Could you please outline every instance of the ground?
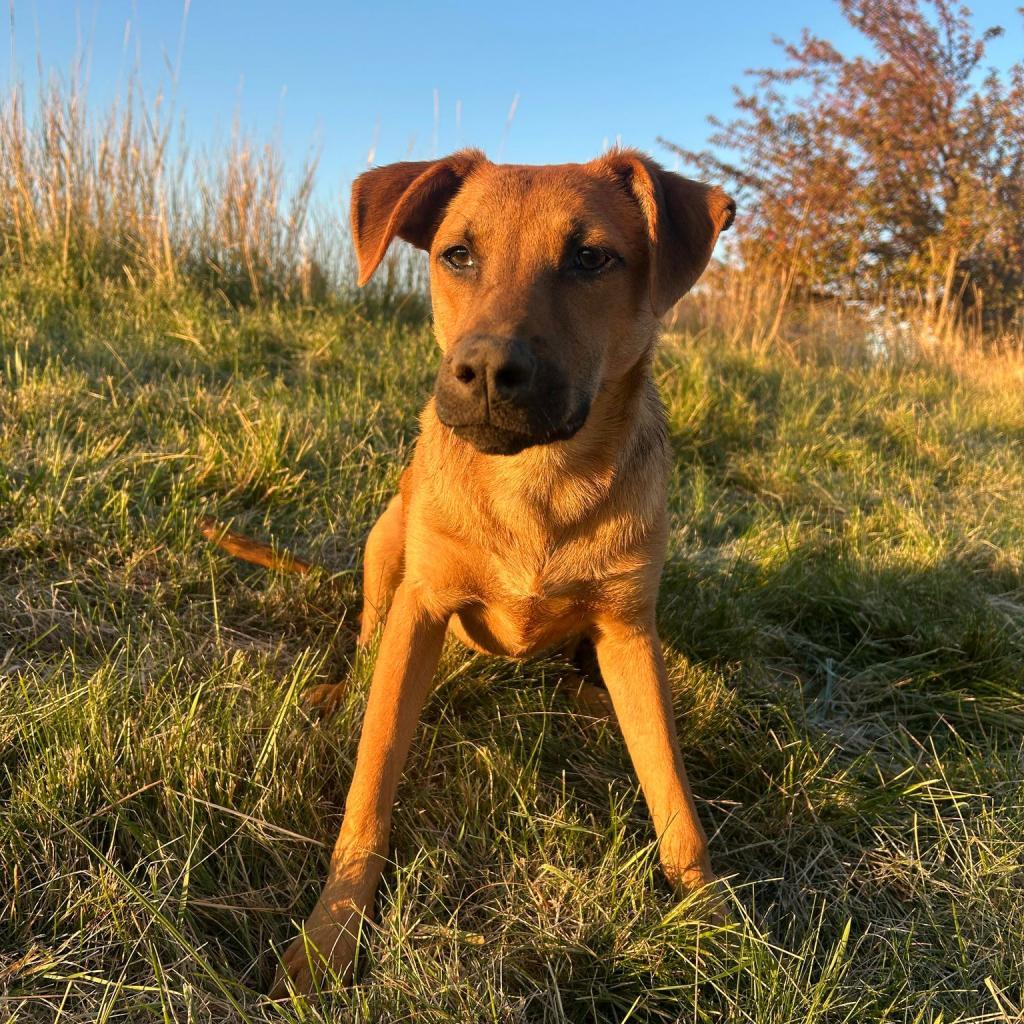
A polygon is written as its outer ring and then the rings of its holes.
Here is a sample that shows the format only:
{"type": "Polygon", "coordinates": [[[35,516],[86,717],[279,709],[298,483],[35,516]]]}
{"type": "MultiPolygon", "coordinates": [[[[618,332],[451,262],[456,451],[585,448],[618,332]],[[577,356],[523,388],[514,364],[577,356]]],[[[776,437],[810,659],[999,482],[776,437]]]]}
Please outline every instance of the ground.
{"type": "Polygon", "coordinates": [[[391,310],[349,303],[234,310],[221,300],[97,287],[86,296],[12,278],[0,284],[0,980],[3,1021],[603,1021],[828,1022],[1020,1020],[1024,966],[1024,390],[995,373],[964,373],[936,362],[754,350],[706,335],[666,337],[657,364],[675,451],[671,548],[659,605],[683,748],[718,871],[733,882],[733,921],[712,928],[660,881],[643,804],[615,727],[578,714],[553,685],[564,667],[553,661],[519,667],[448,650],[399,794],[392,855],[357,987],[300,1004],[276,1006],[264,999],[275,957],[313,905],[339,823],[372,661],[353,650],[361,543],[407,461],[436,358],[420,305],[391,310]],[[196,526],[209,513],[324,566],[307,578],[258,570],[209,549],[196,526]],[[306,686],[347,678],[348,696],[336,717],[320,722],[299,701],[306,686]]]}

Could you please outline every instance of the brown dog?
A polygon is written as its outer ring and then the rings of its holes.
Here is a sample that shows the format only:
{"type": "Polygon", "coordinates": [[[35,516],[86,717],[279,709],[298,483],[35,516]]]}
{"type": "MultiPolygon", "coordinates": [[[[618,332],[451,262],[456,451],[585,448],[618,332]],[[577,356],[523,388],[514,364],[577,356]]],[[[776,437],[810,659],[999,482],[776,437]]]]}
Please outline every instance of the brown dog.
{"type": "Polygon", "coordinates": [[[429,251],[435,333],[443,355],[433,398],[426,404],[414,457],[395,496],[369,535],[365,555],[361,644],[369,643],[387,612],[343,822],[323,892],[301,935],[286,952],[273,994],[311,990],[329,970],[349,975],[360,921],[370,916],[389,845],[390,817],[399,779],[448,631],[477,651],[517,658],[589,638],[650,810],[667,879],[685,890],[713,882],[707,847],[679,750],[654,614],[667,536],[666,488],[669,460],[664,413],[650,371],[659,318],[697,281],[736,208],[721,190],[679,177],[634,151],[614,151],[586,165],[534,166],[493,165],[478,151],[462,151],[439,161],[398,163],[364,173],[353,186],[351,217],[361,285],[370,278],[396,236],[429,251]]]}

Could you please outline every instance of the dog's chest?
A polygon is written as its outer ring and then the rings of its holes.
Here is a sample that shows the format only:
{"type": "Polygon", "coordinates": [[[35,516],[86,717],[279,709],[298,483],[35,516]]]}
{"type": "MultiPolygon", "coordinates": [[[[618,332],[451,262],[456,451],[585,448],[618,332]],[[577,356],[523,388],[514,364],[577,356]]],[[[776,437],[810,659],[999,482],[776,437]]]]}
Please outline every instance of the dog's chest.
{"type": "Polygon", "coordinates": [[[585,613],[580,603],[570,598],[549,598],[533,595],[469,606],[455,616],[462,638],[472,646],[487,653],[516,658],[527,657],[556,646],[565,639],[579,634],[585,628],[585,613]]]}
{"type": "Polygon", "coordinates": [[[591,629],[597,608],[606,612],[644,584],[651,561],[647,532],[635,528],[637,517],[628,509],[598,508],[596,514],[561,517],[545,507],[542,514],[527,503],[509,501],[499,517],[483,512],[474,518],[456,519],[445,532],[426,533],[412,548],[407,570],[452,609],[452,630],[471,646],[489,653],[520,658],[548,650],[591,629]]]}
{"type": "Polygon", "coordinates": [[[582,580],[566,583],[552,574],[547,575],[541,570],[526,578],[509,580],[494,587],[485,603],[501,612],[510,621],[520,624],[523,633],[529,635],[544,627],[545,623],[578,612],[584,605],[587,582],[582,580]]]}
{"type": "Polygon", "coordinates": [[[473,645],[491,653],[515,657],[525,657],[556,645],[561,641],[582,631],[586,626],[592,602],[594,581],[564,556],[548,555],[543,557],[511,559],[489,558],[480,565],[475,584],[475,601],[458,615],[463,629],[473,645]]]}

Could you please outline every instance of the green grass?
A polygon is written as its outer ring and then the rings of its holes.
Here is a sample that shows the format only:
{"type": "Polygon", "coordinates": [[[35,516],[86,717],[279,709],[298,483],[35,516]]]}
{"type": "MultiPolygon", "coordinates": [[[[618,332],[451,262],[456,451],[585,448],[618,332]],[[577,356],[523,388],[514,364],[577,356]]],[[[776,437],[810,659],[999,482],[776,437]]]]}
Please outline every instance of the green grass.
{"type": "Polygon", "coordinates": [[[288,1008],[264,1000],[275,957],[318,894],[350,776],[371,661],[353,653],[361,543],[407,461],[436,360],[428,328],[419,320],[348,305],[235,311],[187,293],[158,299],[114,285],[79,294],[13,273],[0,282],[0,980],[0,1021],[703,1021],[726,1022],[1018,1021],[1024,1000],[1024,390],[993,374],[958,374],[937,364],[888,365],[753,353],[709,339],[667,339],[658,366],[676,454],[671,545],[660,610],[682,741],[718,871],[732,878],[737,909],[733,926],[715,931],[671,895],[657,873],[644,807],[615,727],[588,721],[556,694],[557,662],[512,666],[448,650],[399,794],[392,858],[356,988],[288,1008]],[[209,513],[327,566],[309,578],[268,574],[210,550],[196,529],[209,513]],[[313,721],[298,700],[308,684],[350,678],[349,699],[330,723],[313,721]]]}

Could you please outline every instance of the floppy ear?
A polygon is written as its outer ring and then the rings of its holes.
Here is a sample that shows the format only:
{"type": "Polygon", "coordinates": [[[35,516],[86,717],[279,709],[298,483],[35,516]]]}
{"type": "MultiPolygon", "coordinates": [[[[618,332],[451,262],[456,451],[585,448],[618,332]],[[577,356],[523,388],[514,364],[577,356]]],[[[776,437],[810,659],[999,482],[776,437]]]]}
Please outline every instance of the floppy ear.
{"type": "Polygon", "coordinates": [[[707,266],[719,234],[731,226],[736,212],[735,202],[719,188],[688,179],[664,169],[653,160],[635,151],[625,150],[611,153],[604,159],[624,182],[640,207],[646,221],[651,251],[651,300],[656,315],[662,316],[694,285],[707,266]]]}
{"type": "Polygon", "coordinates": [[[486,159],[480,151],[464,150],[437,161],[398,162],[362,173],[353,183],[351,199],[351,224],[359,271],[358,285],[364,286],[381,262],[393,238],[397,236],[422,249],[428,249],[447,206],[472,168],[486,159]]]}

